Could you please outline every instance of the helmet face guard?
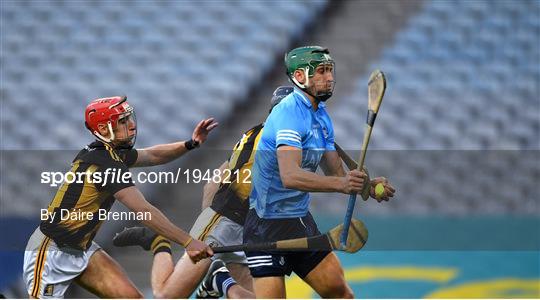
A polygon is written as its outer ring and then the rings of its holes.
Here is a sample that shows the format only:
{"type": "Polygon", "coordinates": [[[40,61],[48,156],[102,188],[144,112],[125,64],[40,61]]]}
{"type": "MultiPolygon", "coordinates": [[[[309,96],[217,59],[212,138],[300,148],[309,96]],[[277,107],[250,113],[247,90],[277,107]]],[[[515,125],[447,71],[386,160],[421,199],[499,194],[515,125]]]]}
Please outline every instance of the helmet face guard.
{"type": "Polygon", "coordinates": [[[136,115],[132,107],[130,112],[125,113],[119,116],[116,122],[116,126],[112,127],[118,131],[122,130],[124,138],[120,139],[117,134],[112,142],[118,147],[124,149],[131,149],[135,144],[136,139],[137,135],[137,124],[136,115]],[[130,132],[134,132],[130,135],[130,132]]]}
{"type": "Polygon", "coordinates": [[[136,137],[136,116],[133,108],[127,101],[127,96],[119,97],[102,98],[92,101],[87,107],[85,113],[85,125],[92,133],[96,137],[103,142],[112,143],[117,147],[124,148],[132,148],[135,143],[136,137]],[[106,125],[109,132],[109,137],[104,136],[99,132],[100,125],[106,125]],[[123,130],[122,138],[118,139],[118,134],[114,134],[118,129],[123,130]],[[130,130],[132,133],[135,129],[135,133],[130,136],[130,130]]]}
{"type": "Polygon", "coordinates": [[[335,85],[335,70],[333,62],[329,63],[323,62],[318,64],[316,68],[321,67],[325,68],[325,72],[332,72],[332,80],[325,80],[322,82],[314,82],[316,81],[310,82],[310,77],[306,77],[305,90],[308,94],[312,95],[317,101],[325,101],[329,99],[333,94],[334,89],[335,85]]]}
{"type": "Polygon", "coordinates": [[[299,88],[313,97],[318,101],[325,101],[332,96],[335,84],[335,65],[334,61],[330,55],[328,49],[318,46],[308,46],[294,49],[285,55],[285,63],[287,70],[287,75],[292,82],[299,88]],[[315,74],[316,70],[320,65],[327,66],[331,66],[332,76],[333,79],[322,84],[310,84],[310,80],[315,74]],[[303,84],[299,83],[294,77],[294,72],[297,70],[302,70],[306,77],[306,82],[303,84]]]}

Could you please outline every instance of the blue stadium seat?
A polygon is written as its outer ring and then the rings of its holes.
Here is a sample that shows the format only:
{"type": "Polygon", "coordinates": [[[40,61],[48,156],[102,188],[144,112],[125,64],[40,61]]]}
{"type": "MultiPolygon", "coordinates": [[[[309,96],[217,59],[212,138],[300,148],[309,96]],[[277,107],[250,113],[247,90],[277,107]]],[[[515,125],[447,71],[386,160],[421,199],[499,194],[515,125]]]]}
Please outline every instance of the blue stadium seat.
{"type": "MultiPolygon", "coordinates": [[[[438,207],[448,213],[459,214],[482,209],[482,213],[498,213],[517,210],[522,211],[515,199],[521,199],[535,212],[539,211],[533,204],[536,198],[530,190],[538,179],[538,158],[526,156],[527,150],[539,151],[540,147],[540,72],[539,66],[540,40],[539,1],[465,1],[427,1],[423,8],[396,36],[392,44],[386,47],[380,59],[370,64],[370,69],[380,68],[387,74],[388,86],[381,114],[378,119],[369,149],[390,149],[405,153],[409,150],[421,150],[425,157],[416,160],[412,153],[410,159],[384,160],[370,160],[370,165],[377,166],[391,174],[394,181],[402,185],[412,178],[422,181],[424,188],[418,190],[400,186],[402,195],[412,200],[405,205],[396,203],[390,210],[402,212],[427,212],[438,207]],[[518,170],[522,175],[508,179],[507,170],[518,170]],[[520,162],[506,160],[505,153],[515,157],[520,152],[520,162]],[[503,191],[493,186],[497,183],[508,188],[503,191]],[[444,152],[426,150],[445,150],[444,152]]],[[[352,113],[336,109],[334,119],[337,139],[344,139],[352,134],[360,136],[363,130],[351,128],[352,113]]],[[[339,100],[343,106],[355,111],[366,110],[350,99],[362,98],[367,92],[366,84],[368,74],[362,74],[352,94],[339,100]]],[[[359,145],[351,143],[351,147],[358,149],[359,145]]]]}
{"type": "MultiPolygon", "coordinates": [[[[246,100],[248,93],[273,66],[274,58],[284,52],[290,41],[294,39],[318,12],[326,6],[327,0],[309,1],[291,1],[277,5],[270,1],[237,1],[229,2],[195,1],[190,2],[162,1],[150,4],[146,1],[129,1],[120,5],[103,1],[80,2],[44,0],[40,1],[10,1],[2,4],[1,16],[3,23],[0,47],[0,63],[2,67],[2,150],[57,149],[78,149],[93,139],[85,130],[82,120],[84,108],[89,100],[105,96],[126,94],[138,110],[139,127],[138,147],[187,138],[196,123],[205,117],[213,116],[222,121],[230,116],[234,106],[246,100]],[[163,119],[175,120],[177,126],[163,126],[163,119]],[[34,112],[37,102],[47,106],[45,111],[34,112]]],[[[20,164],[20,169],[8,164],[2,155],[2,175],[6,169],[14,169],[5,187],[2,180],[2,197],[8,199],[19,197],[28,199],[9,206],[4,213],[26,215],[34,207],[43,207],[50,198],[38,194],[43,191],[25,193],[23,185],[31,171],[46,168],[39,163],[20,164]]]]}

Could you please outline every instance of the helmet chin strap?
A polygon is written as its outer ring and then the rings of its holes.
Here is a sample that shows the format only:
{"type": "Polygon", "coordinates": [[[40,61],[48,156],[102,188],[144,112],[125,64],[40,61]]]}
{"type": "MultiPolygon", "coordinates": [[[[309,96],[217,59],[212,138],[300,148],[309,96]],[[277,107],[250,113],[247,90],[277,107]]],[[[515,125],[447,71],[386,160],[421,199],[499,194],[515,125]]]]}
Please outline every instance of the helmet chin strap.
{"type": "Polygon", "coordinates": [[[306,91],[307,87],[307,86],[309,83],[309,66],[304,69],[302,69],[306,78],[306,80],[305,84],[302,84],[298,82],[294,76],[289,76],[295,85],[297,86],[304,91],[306,91]]]}
{"type": "Polygon", "coordinates": [[[101,140],[105,142],[110,143],[113,141],[115,137],[112,126],[110,121],[109,120],[107,124],[110,134],[110,138],[106,138],[99,133],[98,131],[94,131],[93,134],[101,140]]]}
{"type": "MultiPolygon", "coordinates": [[[[110,138],[107,138],[102,135],[97,131],[95,131],[92,133],[102,141],[108,143],[112,143],[115,139],[115,135],[110,121],[108,121],[107,124],[110,134],[110,138]]],[[[127,149],[131,149],[134,147],[136,136],[135,134],[135,137],[129,138],[119,141],[118,146],[120,148],[127,149]]]]}

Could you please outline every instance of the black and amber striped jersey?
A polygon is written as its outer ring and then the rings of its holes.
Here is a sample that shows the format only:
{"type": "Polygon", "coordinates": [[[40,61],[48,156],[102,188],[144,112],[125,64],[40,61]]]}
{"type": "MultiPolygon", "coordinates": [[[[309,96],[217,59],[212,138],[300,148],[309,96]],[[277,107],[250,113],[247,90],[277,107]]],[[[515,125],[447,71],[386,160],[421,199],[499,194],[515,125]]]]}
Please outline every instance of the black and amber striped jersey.
{"type": "Polygon", "coordinates": [[[228,162],[228,168],[231,172],[231,177],[226,183],[222,183],[211,204],[211,208],[222,215],[243,226],[249,207],[249,197],[251,190],[251,168],[253,164],[255,156],[256,146],[260,138],[264,124],[262,123],[255,126],[244,133],[242,137],[235,145],[228,162]]]}
{"type": "Polygon", "coordinates": [[[115,149],[108,144],[100,141],[95,141],[79,152],[73,161],[70,170],[66,175],[64,183],[60,186],[48,207],[49,217],[41,222],[40,227],[41,231],[61,247],[66,246],[86,251],[90,246],[95,235],[104,220],[99,217],[99,213],[104,211],[108,213],[115,200],[114,194],[120,190],[134,185],[132,179],[120,178],[122,175],[115,179],[114,174],[128,174],[128,167],[133,165],[137,159],[137,153],[136,149],[122,150],[115,149]],[[71,173],[75,176],[66,176],[71,173]]]}

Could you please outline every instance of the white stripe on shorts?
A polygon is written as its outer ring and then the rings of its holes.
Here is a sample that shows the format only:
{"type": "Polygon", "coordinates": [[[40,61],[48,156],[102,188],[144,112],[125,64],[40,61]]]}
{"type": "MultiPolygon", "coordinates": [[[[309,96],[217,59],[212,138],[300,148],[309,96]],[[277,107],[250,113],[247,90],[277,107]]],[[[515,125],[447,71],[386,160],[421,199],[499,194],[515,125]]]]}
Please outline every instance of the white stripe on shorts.
{"type": "Polygon", "coordinates": [[[253,268],[261,266],[271,266],[274,264],[270,263],[262,263],[258,264],[254,264],[254,265],[249,264],[249,268],[253,268]]]}
{"type": "Polygon", "coordinates": [[[247,257],[247,259],[248,261],[252,260],[261,259],[272,258],[272,256],[270,255],[265,255],[261,256],[255,256],[247,257]]]}
{"type": "Polygon", "coordinates": [[[253,260],[248,262],[252,264],[258,263],[261,263],[272,262],[272,259],[261,259],[259,260],[253,260]]]}

